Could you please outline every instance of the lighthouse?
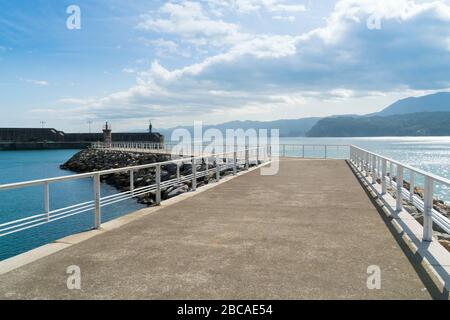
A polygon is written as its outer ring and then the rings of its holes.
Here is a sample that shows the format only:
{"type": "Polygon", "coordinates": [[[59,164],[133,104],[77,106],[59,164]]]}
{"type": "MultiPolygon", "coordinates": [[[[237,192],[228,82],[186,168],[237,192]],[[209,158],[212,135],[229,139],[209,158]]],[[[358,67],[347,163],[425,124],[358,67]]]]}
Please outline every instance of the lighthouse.
{"type": "Polygon", "coordinates": [[[107,121],[105,125],[103,128],[103,139],[105,143],[110,144],[112,141],[112,133],[111,126],[110,126],[107,121]]]}

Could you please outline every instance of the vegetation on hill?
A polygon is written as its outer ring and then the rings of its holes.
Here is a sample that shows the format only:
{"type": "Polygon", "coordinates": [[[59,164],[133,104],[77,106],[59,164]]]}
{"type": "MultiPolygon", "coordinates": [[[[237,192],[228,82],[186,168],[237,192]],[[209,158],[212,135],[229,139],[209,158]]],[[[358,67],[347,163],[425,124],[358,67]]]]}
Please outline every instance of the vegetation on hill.
{"type": "MultiPolygon", "coordinates": [[[[220,130],[223,134],[225,138],[227,128],[228,129],[234,130],[239,129],[247,130],[252,129],[260,130],[258,129],[280,129],[280,137],[296,137],[305,136],[306,134],[321,118],[310,118],[281,120],[270,121],[266,122],[262,121],[234,121],[216,125],[207,125],[203,126],[204,132],[210,128],[214,128],[220,130]]],[[[169,141],[173,130],[181,128],[186,129],[193,135],[193,126],[187,126],[185,127],[179,127],[167,129],[158,129],[156,130],[166,137],[166,141],[169,141]]]]}
{"type": "Polygon", "coordinates": [[[307,137],[362,137],[385,136],[450,136],[450,112],[421,112],[423,113],[402,114],[404,115],[361,117],[335,117],[325,118],[319,121],[307,133],[307,137]]]}

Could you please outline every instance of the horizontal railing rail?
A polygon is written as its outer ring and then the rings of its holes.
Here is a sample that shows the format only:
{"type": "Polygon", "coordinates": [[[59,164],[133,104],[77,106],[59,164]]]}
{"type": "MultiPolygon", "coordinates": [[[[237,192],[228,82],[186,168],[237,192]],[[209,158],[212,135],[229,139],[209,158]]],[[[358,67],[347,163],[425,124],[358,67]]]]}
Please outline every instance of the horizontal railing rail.
{"type": "Polygon", "coordinates": [[[168,160],[163,162],[84,173],[59,177],[0,185],[0,191],[11,190],[35,186],[44,186],[44,212],[15,220],[0,223],[0,237],[28,229],[90,211],[94,211],[94,228],[99,228],[101,224],[101,208],[110,205],[146,194],[154,193],[156,206],[161,203],[161,192],[169,187],[179,185],[183,182],[190,182],[192,192],[197,189],[197,179],[214,174],[217,183],[221,178],[221,174],[229,169],[235,176],[239,168],[248,170],[251,164],[259,165],[271,160],[270,148],[265,147],[253,148],[245,147],[237,148],[232,152],[219,153],[201,156],[168,160]],[[50,206],[50,185],[59,182],[77,180],[91,178],[93,182],[93,199],[91,200],[52,210],[50,206]],[[106,196],[101,197],[101,177],[118,173],[129,173],[130,190],[106,196]],[[146,169],[154,169],[153,183],[135,189],[134,172],[146,169]],[[177,165],[176,177],[162,182],[161,171],[165,166],[173,164],[177,165]],[[187,162],[191,165],[190,173],[182,175],[179,168],[187,162]],[[197,165],[206,164],[205,170],[197,170],[197,165]]]}
{"type": "Polygon", "coordinates": [[[434,196],[435,184],[440,184],[446,187],[450,187],[450,180],[400,162],[380,155],[355,146],[351,146],[350,155],[350,160],[358,171],[369,180],[372,185],[380,184],[381,186],[379,194],[382,196],[386,195],[388,186],[392,188],[396,201],[395,211],[400,212],[403,208],[403,200],[407,201],[423,214],[423,241],[432,241],[433,233],[433,222],[450,235],[450,219],[434,208],[434,196]],[[424,182],[423,195],[423,199],[415,193],[417,185],[418,176],[422,177],[424,182]],[[409,182],[404,179],[406,171],[409,175],[409,182]],[[409,183],[408,189],[403,186],[405,181],[409,183]]]}
{"type": "MultiPolygon", "coordinates": [[[[286,157],[318,158],[322,158],[326,159],[331,158],[349,159],[349,155],[350,145],[342,144],[286,144],[266,144],[267,147],[277,151],[277,156],[286,157]],[[333,150],[335,153],[343,151],[343,155],[339,157],[335,155],[333,157],[333,150]]],[[[121,142],[101,143],[102,142],[92,144],[92,148],[115,150],[119,151],[150,152],[158,153],[158,152],[170,154],[174,150],[174,146],[179,148],[176,150],[182,150],[182,156],[188,156],[200,154],[203,154],[203,148],[210,147],[210,143],[192,143],[188,144],[172,142],[162,144],[154,143],[139,143],[121,142]]],[[[234,145],[224,143],[222,144],[219,143],[214,146],[223,150],[233,150],[234,145]]],[[[252,146],[258,148],[258,144],[252,146]]]]}
{"type": "MultiPolygon", "coordinates": [[[[113,204],[150,193],[154,195],[156,204],[161,203],[161,191],[188,181],[191,190],[196,190],[198,179],[207,176],[215,176],[218,182],[223,172],[229,170],[236,176],[238,169],[248,169],[251,164],[260,164],[274,159],[279,156],[286,157],[315,158],[340,158],[348,159],[366,178],[372,177],[372,184],[381,183],[381,194],[386,195],[388,184],[395,190],[397,199],[396,210],[402,210],[402,199],[409,200],[419,211],[424,212],[424,241],[430,241],[432,237],[432,227],[434,223],[450,234],[450,220],[441,213],[433,208],[434,184],[438,183],[450,188],[450,180],[352,145],[338,144],[333,145],[323,144],[283,144],[269,145],[255,147],[243,146],[233,146],[233,151],[195,155],[183,155],[179,158],[156,163],[91,172],[52,178],[14,183],[0,185],[0,191],[11,190],[36,186],[42,186],[44,190],[44,212],[14,220],[0,223],[0,237],[44,224],[87,212],[94,212],[94,228],[99,228],[101,224],[101,208],[113,204]],[[51,196],[49,186],[59,182],[79,180],[80,179],[92,179],[93,199],[57,209],[51,208],[50,203],[51,196]],[[129,190],[101,197],[101,177],[118,173],[128,173],[130,186],[129,190]],[[148,185],[135,187],[134,175],[136,171],[152,169],[153,179],[148,185]],[[176,163],[177,167],[176,177],[162,181],[161,171],[165,166],[176,163]],[[413,190],[417,184],[417,176],[424,176],[424,196],[422,200],[413,190]],[[403,181],[404,171],[408,171],[410,178],[410,186],[409,190],[403,187],[403,183],[398,184],[393,180],[403,181]],[[191,172],[184,174],[180,174],[180,167],[187,163],[191,164],[191,172]],[[200,159],[208,164],[204,170],[196,170],[200,159]],[[396,177],[394,180],[394,168],[396,177]]],[[[170,152],[174,144],[143,143],[113,142],[115,143],[96,143],[91,146],[100,149],[147,150],[161,150],[170,152]]],[[[230,146],[224,145],[224,149],[229,150],[230,146]]]]}

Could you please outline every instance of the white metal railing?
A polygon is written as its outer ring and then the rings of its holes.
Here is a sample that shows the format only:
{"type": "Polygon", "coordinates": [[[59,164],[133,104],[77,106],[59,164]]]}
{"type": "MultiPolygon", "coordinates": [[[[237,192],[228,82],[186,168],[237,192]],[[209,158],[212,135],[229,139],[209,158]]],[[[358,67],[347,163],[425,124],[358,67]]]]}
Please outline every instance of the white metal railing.
{"type": "Polygon", "coordinates": [[[96,142],[92,144],[92,147],[96,149],[115,149],[134,150],[139,151],[146,150],[153,151],[157,150],[164,151],[168,151],[166,148],[166,144],[146,142],[113,142],[109,143],[101,142],[96,142]]]}
{"type": "Polygon", "coordinates": [[[155,204],[161,204],[161,191],[169,187],[177,185],[183,182],[190,182],[193,192],[197,187],[197,179],[213,174],[218,182],[221,178],[221,173],[230,170],[235,176],[240,168],[248,170],[251,164],[260,164],[271,160],[270,148],[265,147],[251,148],[237,148],[232,152],[185,158],[175,159],[157,163],[121,168],[100,171],[53,178],[0,185],[0,191],[19,189],[34,186],[42,186],[44,190],[44,212],[16,220],[0,223],[0,237],[42,225],[48,223],[90,211],[94,211],[94,227],[99,228],[101,224],[101,208],[125,200],[151,193],[155,193],[155,204]],[[51,210],[50,203],[50,184],[66,181],[71,181],[90,178],[93,182],[93,200],[84,202],[61,208],[51,210]],[[101,197],[101,176],[122,172],[129,172],[130,182],[129,191],[101,197]],[[135,189],[134,176],[134,171],[153,168],[155,175],[154,183],[135,189]],[[161,169],[170,164],[177,164],[176,178],[164,181],[161,180],[161,169]],[[180,168],[184,163],[191,163],[191,174],[181,175],[180,168]],[[206,162],[205,170],[197,171],[199,161],[206,162]],[[211,169],[208,164],[214,165],[211,169]]]}
{"type": "Polygon", "coordinates": [[[403,199],[407,200],[420,211],[423,212],[423,241],[432,241],[433,231],[433,222],[446,232],[450,234],[450,220],[441,213],[433,208],[434,194],[434,188],[435,184],[440,184],[445,187],[450,187],[450,180],[427,172],[402,163],[398,161],[391,159],[355,146],[350,146],[350,160],[360,173],[374,185],[381,184],[380,196],[386,195],[388,186],[392,187],[395,193],[396,201],[396,211],[400,212],[403,207],[403,199]],[[424,177],[424,191],[423,200],[414,193],[418,176],[424,177]],[[409,191],[404,186],[404,180],[405,172],[409,172],[409,191]]]}
{"type": "MultiPolygon", "coordinates": [[[[396,210],[400,210],[402,206],[402,200],[407,199],[419,210],[424,213],[424,241],[431,240],[433,222],[450,234],[450,223],[449,219],[433,208],[434,184],[438,183],[450,187],[449,180],[354,146],[346,145],[290,144],[271,145],[252,147],[247,146],[238,148],[231,152],[196,156],[182,157],[163,162],[149,164],[60,177],[55,178],[0,185],[0,191],[23,188],[33,186],[42,186],[44,190],[44,212],[12,221],[0,223],[0,237],[51,222],[90,211],[94,211],[94,227],[98,228],[101,223],[101,208],[122,201],[154,192],[156,205],[161,202],[161,190],[185,182],[190,182],[192,191],[197,188],[197,179],[215,173],[216,180],[220,180],[222,171],[232,170],[234,175],[239,168],[248,169],[251,164],[269,161],[274,157],[328,158],[336,158],[336,152],[342,152],[338,158],[350,159],[351,163],[364,175],[372,178],[372,183],[376,184],[380,180],[382,195],[386,193],[388,184],[395,188],[397,196],[396,210]],[[92,179],[94,196],[92,200],[53,210],[50,205],[50,185],[58,182],[78,180],[88,178],[92,179]],[[129,191],[101,197],[101,176],[124,172],[129,173],[130,186],[129,191]],[[150,168],[154,169],[155,177],[153,183],[143,187],[135,188],[134,177],[134,172],[150,168]],[[207,165],[205,170],[197,172],[197,166],[192,164],[192,173],[185,175],[180,175],[180,167],[185,163],[197,164],[199,160],[204,159],[215,165],[211,170],[207,165]],[[176,178],[161,182],[161,168],[169,164],[177,164],[176,178]],[[423,176],[425,180],[424,200],[414,194],[415,181],[417,176],[423,176]],[[392,177],[396,168],[397,181],[403,181],[403,174],[406,169],[410,174],[410,187],[407,191],[402,184],[397,184],[392,177]]],[[[116,142],[111,144],[99,143],[93,144],[94,148],[110,149],[115,148],[127,150],[162,150],[168,153],[173,146],[166,144],[116,142]]]]}
{"type": "Polygon", "coordinates": [[[278,147],[278,152],[279,156],[284,157],[290,157],[311,158],[318,159],[316,158],[330,159],[334,159],[338,158],[343,159],[348,159],[349,155],[350,145],[338,144],[280,144],[278,147]]]}
{"type": "MultiPolygon", "coordinates": [[[[321,158],[325,159],[334,158],[348,159],[349,155],[350,145],[340,144],[336,144],[332,145],[328,144],[279,144],[275,145],[268,145],[268,148],[274,149],[273,155],[284,157],[316,158],[321,158]]],[[[97,149],[130,151],[139,152],[144,152],[165,153],[170,154],[175,146],[181,146],[184,151],[191,150],[191,154],[184,154],[181,156],[188,156],[200,154],[203,154],[203,148],[209,145],[207,143],[179,145],[176,143],[169,143],[159,144],[161,143],[133,142],[114,142],[108,143],[98,142],[92,144],[92,147],[97,149]]],[[[224,144],[220,146],[225,150],[233,150],[235,146],[224,144]]],[[[253,147],[260,147],[257,145],[253,147]]]]}

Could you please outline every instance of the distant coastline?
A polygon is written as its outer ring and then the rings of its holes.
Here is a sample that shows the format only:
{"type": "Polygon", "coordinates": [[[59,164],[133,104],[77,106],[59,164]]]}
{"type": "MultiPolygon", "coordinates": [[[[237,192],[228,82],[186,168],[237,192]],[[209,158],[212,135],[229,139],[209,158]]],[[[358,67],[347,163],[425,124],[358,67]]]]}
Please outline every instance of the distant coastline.
{"type": "MultiPolygon", "coordinates": [[[[327,117],[312,117],[296,119],[287,119],[268,121],[233,121],[220,124],[203,126],[205,130],[212,128],[220,130],[225,135],[226,130],[244,129],[242,130],[278,129],[280,138],[309,137],[381,137],[390,136],[394,137],[417,136],[450,136],[450,92],[442,92],[418,97],[410,97],[396,102],[376,113],[361,115],[348,114],[344,115],[335,115],[327,117]]],[[[157,130],[165,135],[169,141],[173,131],[180,128],[188,130],[193,136],[193,126],[179,126],[173,128],[157,130]]]]}
{"type": "Polygon", "coordinates": [[[307,132],[306,137],[383,137],[387,136],[398,137],[403,137],[408,136],[412,137],[435,136],[450,136],[450,112],[420,112],[422,113],[401,114],[397,115],[385,116],[357,117],[338,117],[326,118],[319,121],[307,132]]]}

